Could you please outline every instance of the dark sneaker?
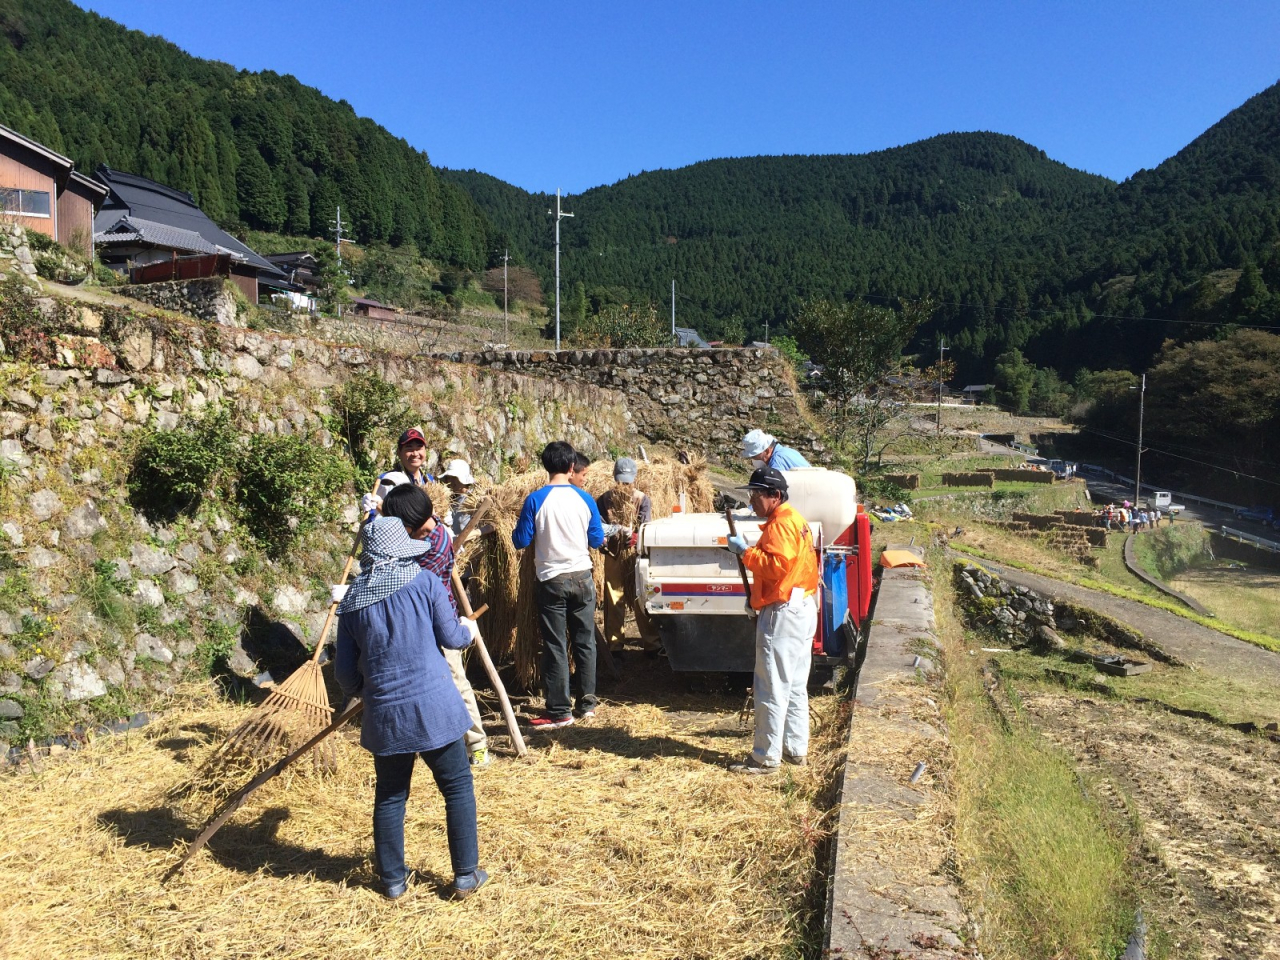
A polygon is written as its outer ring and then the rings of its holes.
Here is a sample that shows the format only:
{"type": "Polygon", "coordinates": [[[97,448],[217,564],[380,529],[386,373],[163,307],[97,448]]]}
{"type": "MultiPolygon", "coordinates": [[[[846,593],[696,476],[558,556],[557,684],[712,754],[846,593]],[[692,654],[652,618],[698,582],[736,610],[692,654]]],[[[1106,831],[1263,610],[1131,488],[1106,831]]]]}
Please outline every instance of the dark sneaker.
{"type": "Polygon", "coordinates": [[[529,723],[534,730],[542,730],[542,731],[559,729],[574,724],[575,718],[571,715],[563,718],[555,718],[547,716],[535,718],[529,723]]]}
{"type": "Polygon", "coordinates": [[[730,765],[729,770],[734,773],[748,775],[768,775],[775,774],[779,771],[779,766],[767,766],[759,763],[754,757],[749,755],[744,761],[730,765]]]}
{"type": "Polygon", "coordinates": [[[807,757],[804,755],[792,755],[784,752],[782,755],[782,762],[790,765],[803,766],[807,766],[807,757]]]}
{"type": "Polygon", "coordinates": [[[596,714],[597,707],[593,706],[580,710],[576,715],[578,720],[586,720],[594,718],[596,714]]]}
{"type": "Polygon", "coordinates": [[[453,887],[452,895],[455,900],[462,900],[468,898],[488,882],[489,876],[485,870],[478,869],[471,874],[463,877],[456,878],[453,887]]]}

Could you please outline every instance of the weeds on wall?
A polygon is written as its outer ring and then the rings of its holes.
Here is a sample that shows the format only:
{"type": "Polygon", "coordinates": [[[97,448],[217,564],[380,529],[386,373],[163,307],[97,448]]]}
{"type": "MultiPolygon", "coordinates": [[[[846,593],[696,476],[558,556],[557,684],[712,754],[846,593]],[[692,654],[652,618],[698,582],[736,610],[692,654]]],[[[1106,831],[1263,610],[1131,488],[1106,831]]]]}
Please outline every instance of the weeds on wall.
{"type": "Polygon", "coordinates": [[[52,336],[60,325],[51,322],[38,307],[35,294],[20,274],[14,273],[0,281],[0,335],[3,339],[5,352],[14,359],[37,364],[51,364],[56,356],[52,336]]]}
{"type": "Polygon", "coordinates": [[[153,519],[171,520],[182,514],[195,512],[205,496],[212,494],[224,480],[231,465],[236,444],[236,434],[227,411],[207,416],[193,426],[170,431],[152,431],[143,438],[137,448],[127,483],[133,506],[153,519]]]}
{"type": "Polygon", "coordinates": [[[294,436],[257,435],[250,439],[247,450],[237,459],[236,501],[243,512],[246,526],[273,556],[283,554],[296,538],[324,522],[338,519],[338,495],[350,487],[352,476],[350,464],[339,456],[305,439],[294,436]]]}
{"type": "Polygon", "coordinates": [[[375,371],[357,373],[332,393],[337,428],[347,445],[357,470],[357,481],[365,488],[379,470],[373,452],[378,439],[394,435],[410,420],[412,413],[407,400],[398,386],[382,377],[375,371]]]}

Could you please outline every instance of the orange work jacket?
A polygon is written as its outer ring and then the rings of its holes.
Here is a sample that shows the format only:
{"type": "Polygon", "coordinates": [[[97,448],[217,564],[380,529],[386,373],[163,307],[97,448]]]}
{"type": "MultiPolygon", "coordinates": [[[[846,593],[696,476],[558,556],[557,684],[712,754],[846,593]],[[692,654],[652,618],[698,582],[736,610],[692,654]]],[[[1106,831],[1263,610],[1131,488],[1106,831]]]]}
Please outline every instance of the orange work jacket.
{"type": "Polygon", "coordinates": [[[743,563],[753,575],[750,601],[752,608],[758,610],[772,603],[788,601],[792,590],[798,587],[808,596],[816,593],[819,575],[815,546],[808,523],[789,502],[783,501],[774,511],[762,526],[759,542],[742,554],[743,563]]]}

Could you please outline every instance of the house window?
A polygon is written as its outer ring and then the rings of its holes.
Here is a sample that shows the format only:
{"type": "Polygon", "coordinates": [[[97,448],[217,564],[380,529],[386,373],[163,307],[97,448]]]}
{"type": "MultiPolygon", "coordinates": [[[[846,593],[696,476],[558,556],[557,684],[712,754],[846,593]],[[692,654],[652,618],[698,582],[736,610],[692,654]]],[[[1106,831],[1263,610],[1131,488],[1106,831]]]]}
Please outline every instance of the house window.
{"type": "Polygon", "coordinates": [[[26,190],[10,188],[0,188],[0,204],[2,204],[2,212],[6,214],[34,217],[49,217],[51,213],[49,192],[45,191],[26,190]]]}

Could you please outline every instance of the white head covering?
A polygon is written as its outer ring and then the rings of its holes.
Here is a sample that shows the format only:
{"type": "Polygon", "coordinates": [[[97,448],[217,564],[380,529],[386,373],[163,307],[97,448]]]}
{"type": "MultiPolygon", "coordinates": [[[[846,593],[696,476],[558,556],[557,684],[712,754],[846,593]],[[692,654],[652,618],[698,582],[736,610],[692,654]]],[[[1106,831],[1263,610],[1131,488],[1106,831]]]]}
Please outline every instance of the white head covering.
{"type": "Polygon", "coordinates": [[[753,458],[761,455],[776,443],[776,438],[760,429],[755,429],[746,434],[742,441],[742,458],[753,458]]]}

